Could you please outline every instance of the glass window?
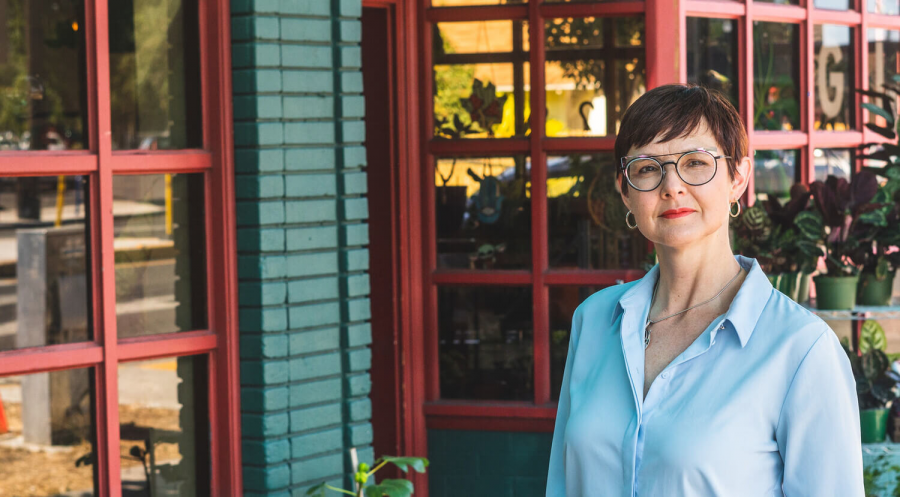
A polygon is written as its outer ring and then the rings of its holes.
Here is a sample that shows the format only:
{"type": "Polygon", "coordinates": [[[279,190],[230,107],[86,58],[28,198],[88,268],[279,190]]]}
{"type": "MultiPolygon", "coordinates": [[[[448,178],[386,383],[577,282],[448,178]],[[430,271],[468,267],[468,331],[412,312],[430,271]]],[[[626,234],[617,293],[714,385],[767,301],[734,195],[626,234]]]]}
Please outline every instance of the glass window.
{"type": "Polygon", "coordinates": [[[116,305],[118,334],[119,338],[202,329],[206,327],[206,282],[207,272],[205,246],[203,182],[203,174],[160,174],[152,175],[115,176],[113,187],[113,214],[115,218],[116,284],[116,305]]]}
{"type": "Polygon", "coordinates": [[[739,109],[738,46],[737,21],[728,19],[694,18],[690,16],[687,20],[687,79],[689,83],[699,84],[719,91],[726,95],[734,106],[739,109]]]}
{"type": "Polygon", "coordinates": [[[207,369],[205,356],[194,356],[125,363],[118,365],[121,479],[123,495],[181,495],[202,496],[209,495],[209,409],[207,397],[207,369]]]}
{"type": "Polygon", "coordinates": [[[814,0],[814,6],[819,9],[840,10],[850,10],[850,0],[814,0]]]}
{"type": "Polygon", "coordinates": [[[115,150],[139,149],[144,150],[199,148],[203,147],[200,89],[201,84],[197,0],[108,0],[110,66],[112,145],[115,150]]]}
{"type": "Polygon", "coordinates": [[[84,3],[76,0],[30,0],[26,1],[0,1],[0,150],[57,150],[84,149],[88,146],[86,53],[84,29],[84,3]]]}
{"type": "Polygon", "coordinates": [[[72,496],[83,497],[98,495],[95,487],[94,410],[93,374],[91,369],[69,370],[0,378],[0,412],[4,412],[8,431],[0,436],[0,487],[2,495],[40,497],[72,496]]]}
{"type": "Polygon", "coordinates": [[[900,1],[896,0],[868,0],[868,12],[889,15],[896,15],[900,14],[900,1]]]}
{"type": "Polygon", "coordinates": [[[603,287],[550,287],[549,292],[550,313],[549,311],[550,329],[551,399],[558,402],[567,356],[573,315],[576,309],[583,301],[603,287]]]}
{"type": "Polygon", "coordinates": [[[437,266],[441,268],[466,269],[529,269],[532,264],[531,256],[530,161],[526,156],[508,157],[456,158],[441,158],[436,160],[435,180],[436,188],[436,206],[437,266]]]}
{"type": "Polygon", "coordinates": [[[780,5],[799,5],[799,0],[755,0],[755,1],[763,3],[770,3],[780,5]]]}
{"type": "Polygon", "coordinates": [[[799,150],[754,150],[754,180],[756,201],[761,202],[771,198],[776,198],[783,204],[790,199],[790,187],[799,180],[799,170],[797,166],[799,162],[799,150]]]}
{"type": "Polygon", "coordinates": [[[438,290],[438,304],[440,380],[441,397],[445,399],[509,400],[533,401],[533,348],[532,293],[530,288],[443,287],[438,290]]]}
{"type": "Polygon", "coordinates": [[[21,348],[85,341],[92,339],[89,314],[89,248],[90,234],[87,223],[88,193],[88,178],[83,176],[61,176],[57,177],[34,177],[0,178],[0,351],[21,348]]]}
{"type": "Polygon", "coordinates": [[[853,169],[853,154],[851,150],[847,149],[820,149],[816,148],[814,152],[815,180],[820,180],[825,181],[830,174],[839,178],[843,178],[850,181],[853,169]]]}
{"type": "Polygon", "coordinates": [[[528,62],[528,27],[525,21],[476,21],[478,22],[439,23],[434,26],[433,58],[434,96],[434,136],[446,138],[504,138],[527,135],[529,131],[530,66],[528,62]],[[486,54],[495,54],[488,57],[492,62],[484,62],[486,54]]]}
{"type": "Polygon", "coordinates": [[[625,223],[626,208],[615,186],[616,163],[611,153],[593,154],[580,154],[548,157],[547,183],[549,264],[553,269],[642,269],[648,253],[648,243],[638,230],[628,229],[625,223]]]}
{"type": "MultiPolygon", "coordinates": [[[[894,84],[894,78],[900,71],[900,59],[898,55],[900,51],[900,31],[875,28],[867,30],[869,66],[869,89],[883,93],[885,89],[885,83],[894,84]]],[[[885,127],[887,123],[882,116],[869,112],[869,122],[885,127]]],[[[869,101],[876,105],[881,105],[880,99],[869,97],[869,101]]],[[[894,109],[898,109],[895,104],[894,109]]]]}
{"type": "Polygon", "coordinates": [[[600,18],[559,18],[545,21],[546,62],[545,71],[545,90],[547,111],[546,134],[550,137],[615,135],[625,110],[630,104],[646,91],[644,47],[644,21],[642,17],[600,18]]]}
{"type": "Polygon", "coordinates": [[[800,124],[799,85],[801,74],[799,60],[799,27],[794,24],[788,24],[754,21],[753,35],[754,47],[754,83],[753,87],[754,109],[754,128],[758,130],[791,130],[798,129],[800,124]]]}
{"type": "Polygon", "coordinates": [[[815,90],[814,129],[819,130],[844,131],[852,128],[855,114],[853,95],[854,78],[853,73],[854,58],[851,27],[832,25],[815,25],[814,30],[814,60],[815,90]]]}
{"type": "Polygon", "coordinates": [[[462,6],[494,5],[519,4],[527,3],[528,0],[432,0],[432,6],[439,7],[462,6]]]}

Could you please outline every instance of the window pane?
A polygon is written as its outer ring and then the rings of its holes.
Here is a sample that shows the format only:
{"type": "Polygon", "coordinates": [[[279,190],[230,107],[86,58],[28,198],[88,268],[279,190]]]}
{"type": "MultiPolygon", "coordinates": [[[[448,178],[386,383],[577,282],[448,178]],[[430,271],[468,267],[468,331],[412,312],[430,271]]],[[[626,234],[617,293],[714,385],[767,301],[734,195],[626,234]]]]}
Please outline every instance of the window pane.
{"type": "Polygon", "coordinates": [[[531,233],[530,184],[529,180],[530,160],[524,156],[483,158],[442,158],[436,160],[435,182],[436,186],[436,208],[437,268],[474,269],[527,269],[531,267],[531,233]]]}
{"type": "Polygon", "coordinates": [[[547,111],[546,134],[550,137],[585,136],[600,136],[615,134],[626,108],[646,91],[644,47],[644,21],[642,17],[600,18],[559,18],[545,21],[546,64],[545,69],[545,90],[547,111]]]}
{"type": "Polygon", "coordinates": [[[797,25],[754,21],[753,37],[754,41],[754,121],[756,130],[792,130],[800,128],[800,107],[798,99],[800,75],[799,52],[799,29],[797,25]]]}
{"type": "Polygon", "coordinates": [[[815,179],[825,181],[829,175],[833,175],[839,178],[850,180],[853,168],[852,156],[852,151],[848,149],[814,149],[815,179]]]}
{"type": "Polygon", "coordinates": [[[203,147],[200,91],[199,14],[197,0],[108,0],[111,102],[112,145],[114,149],[138,149],[145,150],[199,148],[203,147]]]}
{"type": "Polygon", "coordinates": [[[729,19],[689,18],[687,20],[687,82],[701,85],[721,92],[726,95],[734,106],[739,110],[738,49],[737,21],[729,19]]]}
{"type": "Polygon", "coordinates": [[[553,269],[642,269],[648,254],[647,241],[638,230],[628,229],[624,221],[627,209],[615,187],[616,164],[611,152],[591,155],[581,154],[548,157],[547,197],[548,205],[549,263],[553,269]]]}
{"type": "Polygon", "coordinates": [[[533,348],[532,293],[531,288],[445,287],[438,290],[440,373],[441,398],[447,399],[512,400],[533,400],[533,348]]]}
{"type": "Polygon", "coordinates": [[[127,363],[118,366],[121,476],[123,495],[196,496],[209,495],[209,419],[210,415],[207,396],[207,362],[205,356],[196,356],[127,363]]]}
{"type": "Polygon", "coordinates": [[[9,496],[50,497],[64,496],[83,497],[97,495],[94,483],[94,471],[96,464],[94,449],[95,418],[93,408],[94,398],[92,369],[76,369],[53,372],[0,378],[0,400],[9,430],[7,434],[0,434],[0,495],[9,496]]]}
{"type": "Polygon", "coordinates": [[[86,54],[84,30],[84,2],[75,0],[22,0],[16,1],[0,1],[0,150],[55,150],[84,149],[88,146],[86,54]]]}
{"type": "MultiPolygon", "coordinates": [[[[868,44],[869,88],[874,91],[885,92],[884,83],[893,84],[894,78],[900,71],[900,59],[898,55],[900,51],[900,31],[880,29],[867,29],[868,44]]],[[[887,127],[887,123],[882,116],[869,112],[869,122],[887,127]]],[[[881,99],[868,97],[869,101],[875,105],[882,106],[881,99]]]]}
{"type": "Polygon", "coordinates": [[[113,186],[113,214],[115,218],[116,282],[116,302],[118,334],[119,338],[202,329],[206,327],[206,267],[203,180],[203,174],[160,174],[154,175],[115,176],[113,186]]]}
{"type": "Polygon", "coordinates": [[[575,309],[587,298],[603,288],[591,286],[592,287],[553,287],[549,288],[550,320],[550,334],[551,392],[552,400],[557,401],[559,398],[568,350],[572,319],[575,309]]]}
{"type": "Polygon", "coordinates": [[[815,25],[814,29],[815,101],[814,129],[840,131],[852,129],[855,111],[852,99],[854,54],[852,48],[852,29],[846,26],[830,25],[815,25]]]}
{"type": "Polygon", "coordinates": [[[88,246],[90,234],[87,223],[88,180],[86,176],[0,178],[0,351],[20,348],[86,341],[92,338],[89,314],[88,246]]]}
{"type": "Polygon", "coordinates": [[[771,3],[779,5],[799,5],[799,0],[755,0],[755,1],[763,3],[771,3]]]}
{"type": "Polygon", "coordinates": [[[434,135],[445,138],[506,138],[528,135],[530,80],[528,29],[525,21],[477,21],[479,22],[437,23],[433,30],[434,124],[434,135]],[[486,54],[490,54],[491,63],[484,62],[486,54]]]}
{"type": "Polygon", "coordinates": [[[850,9],[850,0],[814,0],[814,5],[816,8],[834,10],[846,10],[850,9]]]}
{"type": "Polygon", "coordinates": [[[799,162],[799,150],[755,150],[754,154],[755,168],[754,178],[756,201],[761,202],[771,198],[776,198],[783,204],[790,199],[790,188],[799,178],[797,166],[799,162]]]}
{"type": "Polygon", "coordinates": [[[900,14],[900,1],[896,0],[868,0],[868,12],[889,15],[896,15],[900,14]]]}

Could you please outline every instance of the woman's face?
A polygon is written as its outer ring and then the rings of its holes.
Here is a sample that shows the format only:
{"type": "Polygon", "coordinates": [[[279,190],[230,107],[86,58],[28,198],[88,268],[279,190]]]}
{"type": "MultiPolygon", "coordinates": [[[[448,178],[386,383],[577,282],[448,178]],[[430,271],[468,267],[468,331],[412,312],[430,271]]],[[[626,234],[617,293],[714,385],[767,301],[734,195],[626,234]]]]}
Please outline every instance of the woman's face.
{"type": "MultiPolygon", "coordinates": [[[[666,173],[660,185],[654,190],[646,192],[636,190],[629,185],[628,196],[622,195],[623,202],[632,212],[642,234],[655,244],[671,247],[684,247],[706,240],[717,233],[727,235],[730,205],[732,201],[740,198],[747,186],[751,165],[749,158],[734,158],[739,161],[734,180],[729,175],[726,159],[718,158],[716,173],[712,180],[700,186],[687,185],[676,172],[674,164],[664,165],[666,173]],[[685,208],[692,210],[689,214],[676,217],[662,215],[668,211],[685,208]]],[[[628,156],[641,155],[667,155],[657,158],[658,162],[676,161],[683,152],[699,149],[715,149],[714,156],[725,155],[722,148],[708,130],[704,120],[693,134],[660,144],[658,138],[648,145],[628,150],[628,156]]]]}

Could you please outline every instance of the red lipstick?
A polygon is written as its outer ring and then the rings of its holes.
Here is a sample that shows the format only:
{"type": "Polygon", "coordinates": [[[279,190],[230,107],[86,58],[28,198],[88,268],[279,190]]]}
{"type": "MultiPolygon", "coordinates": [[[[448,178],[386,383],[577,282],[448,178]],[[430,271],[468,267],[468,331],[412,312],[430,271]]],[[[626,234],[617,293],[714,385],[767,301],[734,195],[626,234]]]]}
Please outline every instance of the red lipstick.
{"type": "Polygon", "coordinates": [[[686,216],[696,211],[690,208],[681,208],[677,209],[671,209],[664,212],[659,216],[668,219],[673,219],[686,216]]]}

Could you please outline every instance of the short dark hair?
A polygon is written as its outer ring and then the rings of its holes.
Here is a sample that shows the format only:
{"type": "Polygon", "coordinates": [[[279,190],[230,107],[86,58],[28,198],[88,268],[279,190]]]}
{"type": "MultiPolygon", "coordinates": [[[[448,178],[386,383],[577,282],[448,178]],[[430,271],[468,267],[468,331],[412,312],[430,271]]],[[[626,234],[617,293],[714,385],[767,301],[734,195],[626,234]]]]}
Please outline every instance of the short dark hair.
{"type": "MultiPolygon", "coordinates": [[[[626,156],[631,148],[647,145],[659,136],[663,142],[686,136],[695,131],[704,119],[717,142],[722,148],[719,154],[732,157],[727,163],[730,177],[734,179],[737,164],[748,153],[748,141],[746,129],[737,110],[725,96],[717,91],[691,84],[669,84],[652,89],[637,99],[626,111],[623,117],[614,147],[617,173],[621,157],[626,156]]],[[[623,173],[621,180],[622,192],[627,195],[628,185],[623,173]]]]}

